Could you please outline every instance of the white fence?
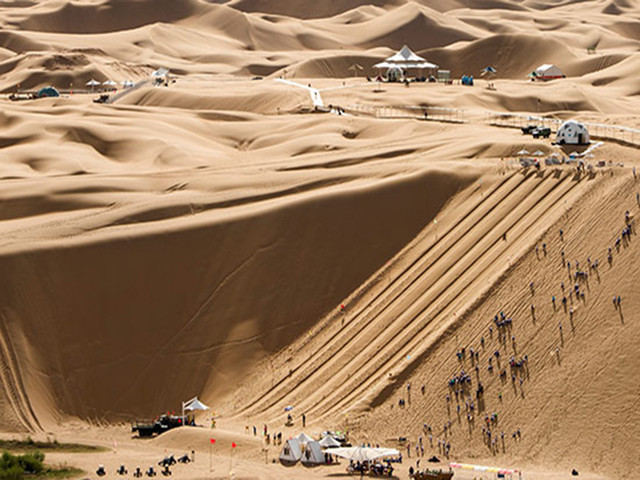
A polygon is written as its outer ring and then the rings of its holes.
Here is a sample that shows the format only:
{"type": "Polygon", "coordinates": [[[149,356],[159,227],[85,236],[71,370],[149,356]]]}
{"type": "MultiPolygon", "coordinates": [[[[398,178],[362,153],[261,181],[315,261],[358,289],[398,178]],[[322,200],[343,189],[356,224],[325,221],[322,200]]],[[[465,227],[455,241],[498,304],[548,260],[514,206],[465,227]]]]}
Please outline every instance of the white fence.
{"type": "Polygon", "coordinates": [[[410,118],[452,123],[465,123],[465,110],[441,107],[399,106],[349,105],[341,108],[346,112],[355,115],[361,115],[370,116],[375,118],[388,119],[410,118]]]}
{"type": "MultiPolygon", "coordinates": [[[[552,118],[519,114],[496,112],[488,112],[485,121],[491,125],[512,128],[520,128],[530,125],[549,127],[554,133],[564,122],[563,120],[552,118]]],[[[581,122],[586,126],[591,137],[608,140],[612,140],[635,146],[640,147],[640,129],[608,124],[601,124],[589,122],[581,122]]]]}
{"type": "MultiPolygon", "coordinates": [[[[459,124],[466,123],[482,122],[495,126],[511,128],[520,128],[530,125],[549,127],[555,133],[565,120],[554,118],[514,113],[492,112],[468,114],[465,110],[441,107],[402,106],[348,105],[342,108],[345,112],[353,115],[366,116],[383,119],[417,119],[459,124]]],[[[603,124],[588,122],[582,122],[587,128],[591,137],[604,140],[612,140],[640,148],[640,129],[608,124],[603,124]]]]}

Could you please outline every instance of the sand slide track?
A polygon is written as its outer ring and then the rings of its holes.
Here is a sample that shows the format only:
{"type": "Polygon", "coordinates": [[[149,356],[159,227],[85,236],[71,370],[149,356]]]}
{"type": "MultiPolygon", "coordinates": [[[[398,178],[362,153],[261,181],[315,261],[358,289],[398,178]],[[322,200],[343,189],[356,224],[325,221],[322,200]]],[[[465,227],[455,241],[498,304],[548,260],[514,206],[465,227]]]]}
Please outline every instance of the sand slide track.
{"type": "MultiPolygon", "coordinates": [[[[575,182],[568,180],[569,176],[565,176],[557,182],[548,182],[546,177],[544,177],[538,181],[533,186],[533,191],[543,192],[537,195],[531,195],[527,191],[527,195],[530,200],[534,204],[541,198],[547,197],[550,193],[555,190],[557,186],[562,184],[569,185],[575,185],[575,182]],[[539,189],[538,187],[543,184],[547,186],[543,189],[539,189]]],[[[323,370],[327,372],[327,367],[331,367],[329,366],[336,363],[344,365],[343,357],[338,358],[335,354],[333,360],[328,362],[329,364],[328,366],[326,361],[325,363],[323,359],[319,359],[324,366],[323,370]]],[[[368,342],[368,338],[372,336],[369,333],[371,329],[376,327],[369,327],[367,330],[367,335],[362,335],[362,336],[366,344],[368,342]]],[[[347,360],[349,362],[363,354],[360,351],[358,354],[346,355],[346,356],[351,358],[347,360]]],[[[491,203],[491,197],[493,196],[493,192],[480,203],[483,204],[491,203]]],[[[517,223],[522,221],[523,217],[526,216],[526,212],[524,215],[522,214],[515,220],[514,220],[513,224],[517,224],[517,223]]],[[[339,347],[338,353],[343,350],[345,346],[351,346],[347,343],[339,347]]],[[[405,278],[400,278],[400,279],[393,283],[395,284],[402,284],[405,278]]],[[[410,285],[403,288],[403,291],[406,291],[409,287],[415,283],[415,280],[410,282],[410,285]]],[[[309,375],[308,373],[307,378],[311,375],[317,376],[317,370],[313,370],[309,375]]],[[[494,221],[493,226],[492,224],[491,229],[495,229],[496,222],[495,215],[493,215],[494,221]]],[[[380,334],[378,332],[374,332],[374,338],[380,338],[380,334]]],[[[366,351],[369,355],[373,347],[369,345],[369,347],[366,351]]],[[[396,323],[395,327],[396,331],[398,329],[402,330],[403,327],[398,326],[396,323]]],[[[381,322],[384,324],[385,320],[378,319],[376,323],[378,324],[381,322]]],[[[532,179],[531,175],[528,175],[523,181],[527,180],[532,179]]],[[[518,188],[509,191],[507,196],[511,194],[514,190],[518,192],[518,188]]],[[[480,255],[481,256],[491,247],[487,247],[480,255]]],[[[446,235],[442,238],[443,242],[441,243],[448,243],[444,239],[448,236],[446,235]]],[[[384,338],[389,338],[389,333],[385,332],[384,338]]],[[[497,240],[499,237],[495,232],[493,236],[497,240]]],[[[391,301],[392,303],[398,296],[394,296],[391,301]]],[[[415,299],[408,299],[409,303],[413,302],[415,299]]],[[[495,190],[499,190],[504,183],[503,183],[495,190]]],[[[404,307],[398,307],[393,310],[395,311],[399,309],[404,307]]],[[[357,349],[349,348],[350,352],[357,349]]],[[[388,328],[388,324],[387,326],[382,326],[384,332],[384,328],[388,328]]],[[[520,210],[525,209],[525,210],[529,207],[524,207],[520,210]]],[[[360,329],[358,333],[362,332],[363,329],[360,329]]],[[[450,252],[448,256],[452,256],[450,252]]],[[[371,307],[370,303],[367,307],[371,307]]],[[[510,226],[506,228],[513,228],[510,226]]],[[[476,259],[473,263],[474,263],[478,260],[476,259]]],[[[392,312],[389,314],[391,315],[394,313],[392,312]]],[[[310,362],[308,361],[305,363],[307,364],[310,362]]],[[[390,323],[395,324],[393,321],[390,323]]],[[[535,176],[533,179],[535,182],[535,176]]],[[[492,209],[495,209],[495,205],[492,209]]],[[[377,327],[380,328],[379,324],[377,327]]],[[[485,229],[487,228],[485,224],[485,229]]],[[[495,245],[495,240],[493,242],[495,245]]],[[[454,248],[450,246],[449,248],[454,248]]],[[[405,304],[406,302],[401,303],[405,304]]],[[[476,209],[478,208],[476,205],[476,209]]],[[[380,314],[377,315],[380,316],[380,314]]],[[[505,198],[507,197],[502,197],[505,198]]],[[[407,272],[402,272],[405,273],[407,272]]],[[[383,311],[384,313],[384,308],[383,311]]],[[[350,337],[353,338],[355,337],[350,337]]]]}
{"type": "MultiPolygon", "coordinates": [[[[426,314],[432,319],[425,324],[421,325],[422,312],[412,320],[412,324],[401,331],[400,341],[385,343],[383,347],[389,357],[383,362],[384,369],[380,369],[380,362],[369,361],[369,372],[361,368],[356,371],[363,383],[340,399],[337,403],[323,402],[332,408],[325,414],[351,403],[355,403],[373,391],[371,387],[384,379],[384,373],[392,369],[400,369],[401,374],[394,384],[398,386],[403,378],[419,364],[419,359],[456,320],[452,313],[463,310],[476,299],[484,281],[484,276],[476,276],[478,271],[487,272],[486,268],[493,267],[499,270],[497,262],[503,262],[505,253],[511,248],[502,249],[499,242],[494,242],[490,249],[477,259],[465,274],[467,285],[448,285],[447,288],[453,288],[453,298],[443,300],[441,294],[437,299],[445,303],[434,315],[426,314]],[[413,360],[407,365],[401,365],[410,353],[413,360]],[[488,265],[475,265],[484,262],[488,262],[488,265]],[[439,317],[443,322],[435,322],[439,317]],[[430,328],[432,323],[435,328],[430,328]]],[[[545,197],[545,201],[535,207],[536,212],[519,218],[517,225],[518,232],[516,242],[528,245],[527,234],[543,227],[553,214],[544,210],[552,202],[557,202],[573,191],[578,182],[562,181],[552,188],[552,192],[545,197]],[[529,217],[533,217],[532,223],[528,223],[529,217]]],[[[464,283],[462,279],[456,278],[456,283],[464,283]]],[[[336,390],[333,395],[339,395],[336,390]]]]}
{"type": "MultiPolygon", "coordinates": [[[[437,318],[441,318],[445,311],[477,281],[479,268],[483,262],[490,265],[496,261],[506,249],[500,240],[500,235],[496,235],[495,230],[503,230],[505,219],[491,227],[491,233],[483,235],[481,240],[469,251],[456,258],[454,267],[449,269],[442,275],[437,272],[431,272],[429,279],[438,278],[433,284],[427,287],[418,299],[410,299],[410,306],[404,311],[404,305],[397,305],[393,310],[388,312],[389,317],[399,315],[394,319],[382,319],[385,326],[382,332],[367,340],[365,350],[352,358],[342,371],[352,371],[364,381],[370,380],[378,371],[381,365],[386,367],[395,357],[401,361],[405,354],[397,354],[404,349],[408,354],[414,352],[406,347],[437,318]],[[364,365],[358,365],[358,359],[362,355],[366,360],[364,365]],[[383,342],[384,338],[391,338],[391,342],[383,342]],[[347,368],[354,363],[357,368],[347,368]],[[425,325],[424,321],[425,317],[430,319],[425,325]]],[[[540,191],[543,198],[563,183],[546,182],[537,184],[533,191],[540,191]]],[[[508,224],[514,226],[530,215],[518,212],[509,216],[508,224]]],[[[530,208],[529,202],[518,205],[521,211],[530,208]]],[[[339,394],[336,389],[328,396],[333,398],[339,394]]],[[[349,380],[353,381],[351,374],[344,383],[340,382],[343,387],[349,380]]],[[[530,195],[526,198],[540,199],[539,195],[530,195]]],[[[347,398],[344,394],[338,403],[346,402],[347,398]]],[[[325,405],[333,405],[329,400],[325,405]]]]}
{"type": "MultiPolygon", "coordinates": [[[[395,280],[375,294],[373,299],[367,303],[356,303],[349,306],[349,318],[336,333],[340,332],[340,335],[327,341],[319,347],[314,343],[308,344],[304,343],[296,353],[295,358],[304,358],[299,365],[292,369],[293,378],[299,381],[304,380],[314,373],[316,368],[320,367],[334,352],[329,351],[343,348],[345,344],[365,328],[371,317],[377,315],[380,311],[373,311],[377,308],[385,309],[390,297],[384,293],[391,291],[392,298],[399,296],[410,284],[395,280]],[[303,355],[305,348],[311,351],[308,355],[303,355]],[[302,367],[307,367],[305,371],[299,372],[302,367]],[[314,365],[309,364],[314,361],[314,365]]],[[[525,180],[518,175],[512,175],[501,182],[485,197],[471,208],[456,225],[446,232],[435,242],[399,273],[397,277],[411,278],[415,279],[425,270],[425,258],[432,250],[441,246],[446,249],[447,240],[455,238],[455,235],[465,235],[486,213],[499,200],[494,195],[500,188],[509,188],[508,193],[498,196],[502,199],[506,196],[525,180]],[[462,232],[463,226],[467,227],[466,231],[462,232]]],[[[271,401],[269,407],[281,399],[271,399],[266,395],[277,396],[277,390],[290,382],[291,377],[284,377],[271,387],[270,391],[244,407],[242,411],[249,408],[269,408],[261,406],[259,402],[271,401]]],[[[334,326],[337,322],[323,326],[325,331],[334,326]]]]}
{"type": "MultiPolygon", "coordinates": [[[[500,190],[506,182],[508,190],[498,195],[497,202],[493,191],[472,211],[473,215],[469,214],[451,231],[447,233],[432,247],[428,251],[432,248],[438,249],[441,245],[445,250],[435,254],[437,259],[427,259],[428,266],[422,265],[418,273],[414,271],[412,279],[407,279],[407,271],[411,269],[413,265],[401,273],[401,279],[394,282],[387,290],[396,289],[394,293],[386,296],[384,305],[379,310],[375,311],[376,304],[379,303],[377,298],[363,308],[369,311],[362,315],[362,310],[356,314],[359,322],[357,331],[346,340],[342,341],[340,346],[332,351],[324,344],[317,352],[329,355],[318,355],[316,359],[309,359],[303,364],[308,365],[312,362],[315,364],[311,373],[306,374],[305,380],[333,356],[341,352],[344,348],[352,346],[352,339],[362,334],[363,331],[370,332],[371,328],[367,314],[374,308],[373,317],[379,316],[392,303],[402,294],[412,287],[415,283],[436,261],[447,253],[449,257],[455,257],[449,251],[465,238],[469,232],[487,213],[492,211],[515,191],[519,191],[518,186],[523,182],[534,182],[534,186],[540,184],[534,176],[528,175],[522,179],[514,186],[505,181],[495,189],[500,190]],[[460,228],[464,224],[471,221],[471,226],[460,228]],[[400,293],[397,292],[399,286],[400,293]]],[[[346,336],[346,330],[356,323],[351,321],[338,338],[343,340],[346,336]]],[[[416,298],[409,298],[404,300],[403,305],[410,305],[416,298]]],[[[474,237],[478,233],[474,231],[474,237]]]]}
{"type": "MultiPolygon", "coordinates": [[[[429,245],[424,254],[414,263],[397,276],[401,280],[394,280],[385,291],[394,290],[391,295],[384,295],[384,291],[370,302],[365,304],[361,309],[357,310],[358,306],[354,305],[356,312],[352,319],[340,332],[335,342],[328,342],[315,352],[319,354],[312,354],[312,358],[307,358],[303,364],[308,366],[310,362],[314,362],[313,371],[321,367],[334,355],[349,347],[352,340],[366,331],[370,321],[382,312],[396,299],[414,284],[435,261],[449,251],[456,243],[464,238],[486,215],[507,198],[523,183],[532,180],[532,174],[525,177],[515,175],[509,178],[509,182],[503,181],[496,190],[502,187],[508,190],[494,197],[493,192],[482,201],[453,228],[443,236],[437,240],[434,245],[429,245]],[[339,347],[334,344],[340,342],[339,347]]],[[[281,383],[285,383],[284,379],[281,383]]]]}

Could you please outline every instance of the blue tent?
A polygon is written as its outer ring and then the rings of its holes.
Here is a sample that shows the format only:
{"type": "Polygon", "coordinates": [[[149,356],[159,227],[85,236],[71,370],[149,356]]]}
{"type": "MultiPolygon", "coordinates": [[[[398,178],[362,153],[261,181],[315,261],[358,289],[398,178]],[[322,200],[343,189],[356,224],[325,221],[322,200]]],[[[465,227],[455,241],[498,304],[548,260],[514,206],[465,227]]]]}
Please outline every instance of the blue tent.
{"type": "Polygon", "coordinates": [[[54,97],[58,97],[61,95],[60,94],[57,89],[52,86],[48,86],[39,90],[36,95],[37,98],[54,97]]]}

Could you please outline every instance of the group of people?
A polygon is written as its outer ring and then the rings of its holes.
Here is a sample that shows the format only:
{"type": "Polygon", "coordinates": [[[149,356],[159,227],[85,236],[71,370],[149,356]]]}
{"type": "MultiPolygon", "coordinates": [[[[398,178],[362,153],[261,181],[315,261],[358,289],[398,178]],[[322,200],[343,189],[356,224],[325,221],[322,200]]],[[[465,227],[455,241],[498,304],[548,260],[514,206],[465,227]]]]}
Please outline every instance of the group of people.
{"type": "MultiPolygon", "coordinates": [[[[264,423],[262,430],[262,434],[266,444],[268,445],[273,444],[274,446],[278,445],[282,445],[282,432],[269,433],[268,426],[264,423]]],[[[258,428],[254,425],[252,429],[254,437],[258,435],[258,428]]],[[[247,424],[245,427],[245,434],[249,435],[249,427],[247,424]]]]}
{"type": "MultiPolygon", "coordinates": [[[[158,464],[161,468],[160,473],[164,476],[171,476],[172,472],[170,467],[179,463],[186,464],[195,460],[195,452],[192,450],[191,455],[185,454],[176,459],[173,454],[166,457],[159,461],[158,464]]],[[[143,475],[149,477],[155,477],[158,473],[152,464],[143,472],[141,468],[137,466],[132,475],[136,478],[141,478],[143,475]]],[[[115,470],[116,474],[123,476],[127,475],[128,471],[125,465],[120,465],[121,466],[115,470]]],[[[99,465],[96,471],[96,475],[100,477],[104,476],[108,473],[103,465],[99,465]]]]}
{"type": "Polygon", "coordinates": [[[371,462],[365,461],[362,462],[358,461],[355,462],[351,461],[347,469],[348,473],[358,473],[362,475],[367,475],[391,477],[393,476],[394,469],[390,461],[388,460],[383,463],[372,461],[371,462]]]}

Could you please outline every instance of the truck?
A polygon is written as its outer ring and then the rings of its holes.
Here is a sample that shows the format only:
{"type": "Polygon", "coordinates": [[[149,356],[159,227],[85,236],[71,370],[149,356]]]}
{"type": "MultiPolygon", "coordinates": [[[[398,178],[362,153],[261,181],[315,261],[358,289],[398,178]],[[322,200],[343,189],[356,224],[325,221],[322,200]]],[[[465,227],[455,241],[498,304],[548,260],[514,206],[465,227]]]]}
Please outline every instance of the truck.
{"type": "Polygon", "coordinates": [[[155,435],[159,435],[171,429],[185,425],[185,420],[182,416],[170,415],[166,414],[160,416],[158,419],[152,422],[141,422],[135,421],[132,425],[132,433],[136,434],[137,433],[139,437],[151,437],[155,435]]]}

